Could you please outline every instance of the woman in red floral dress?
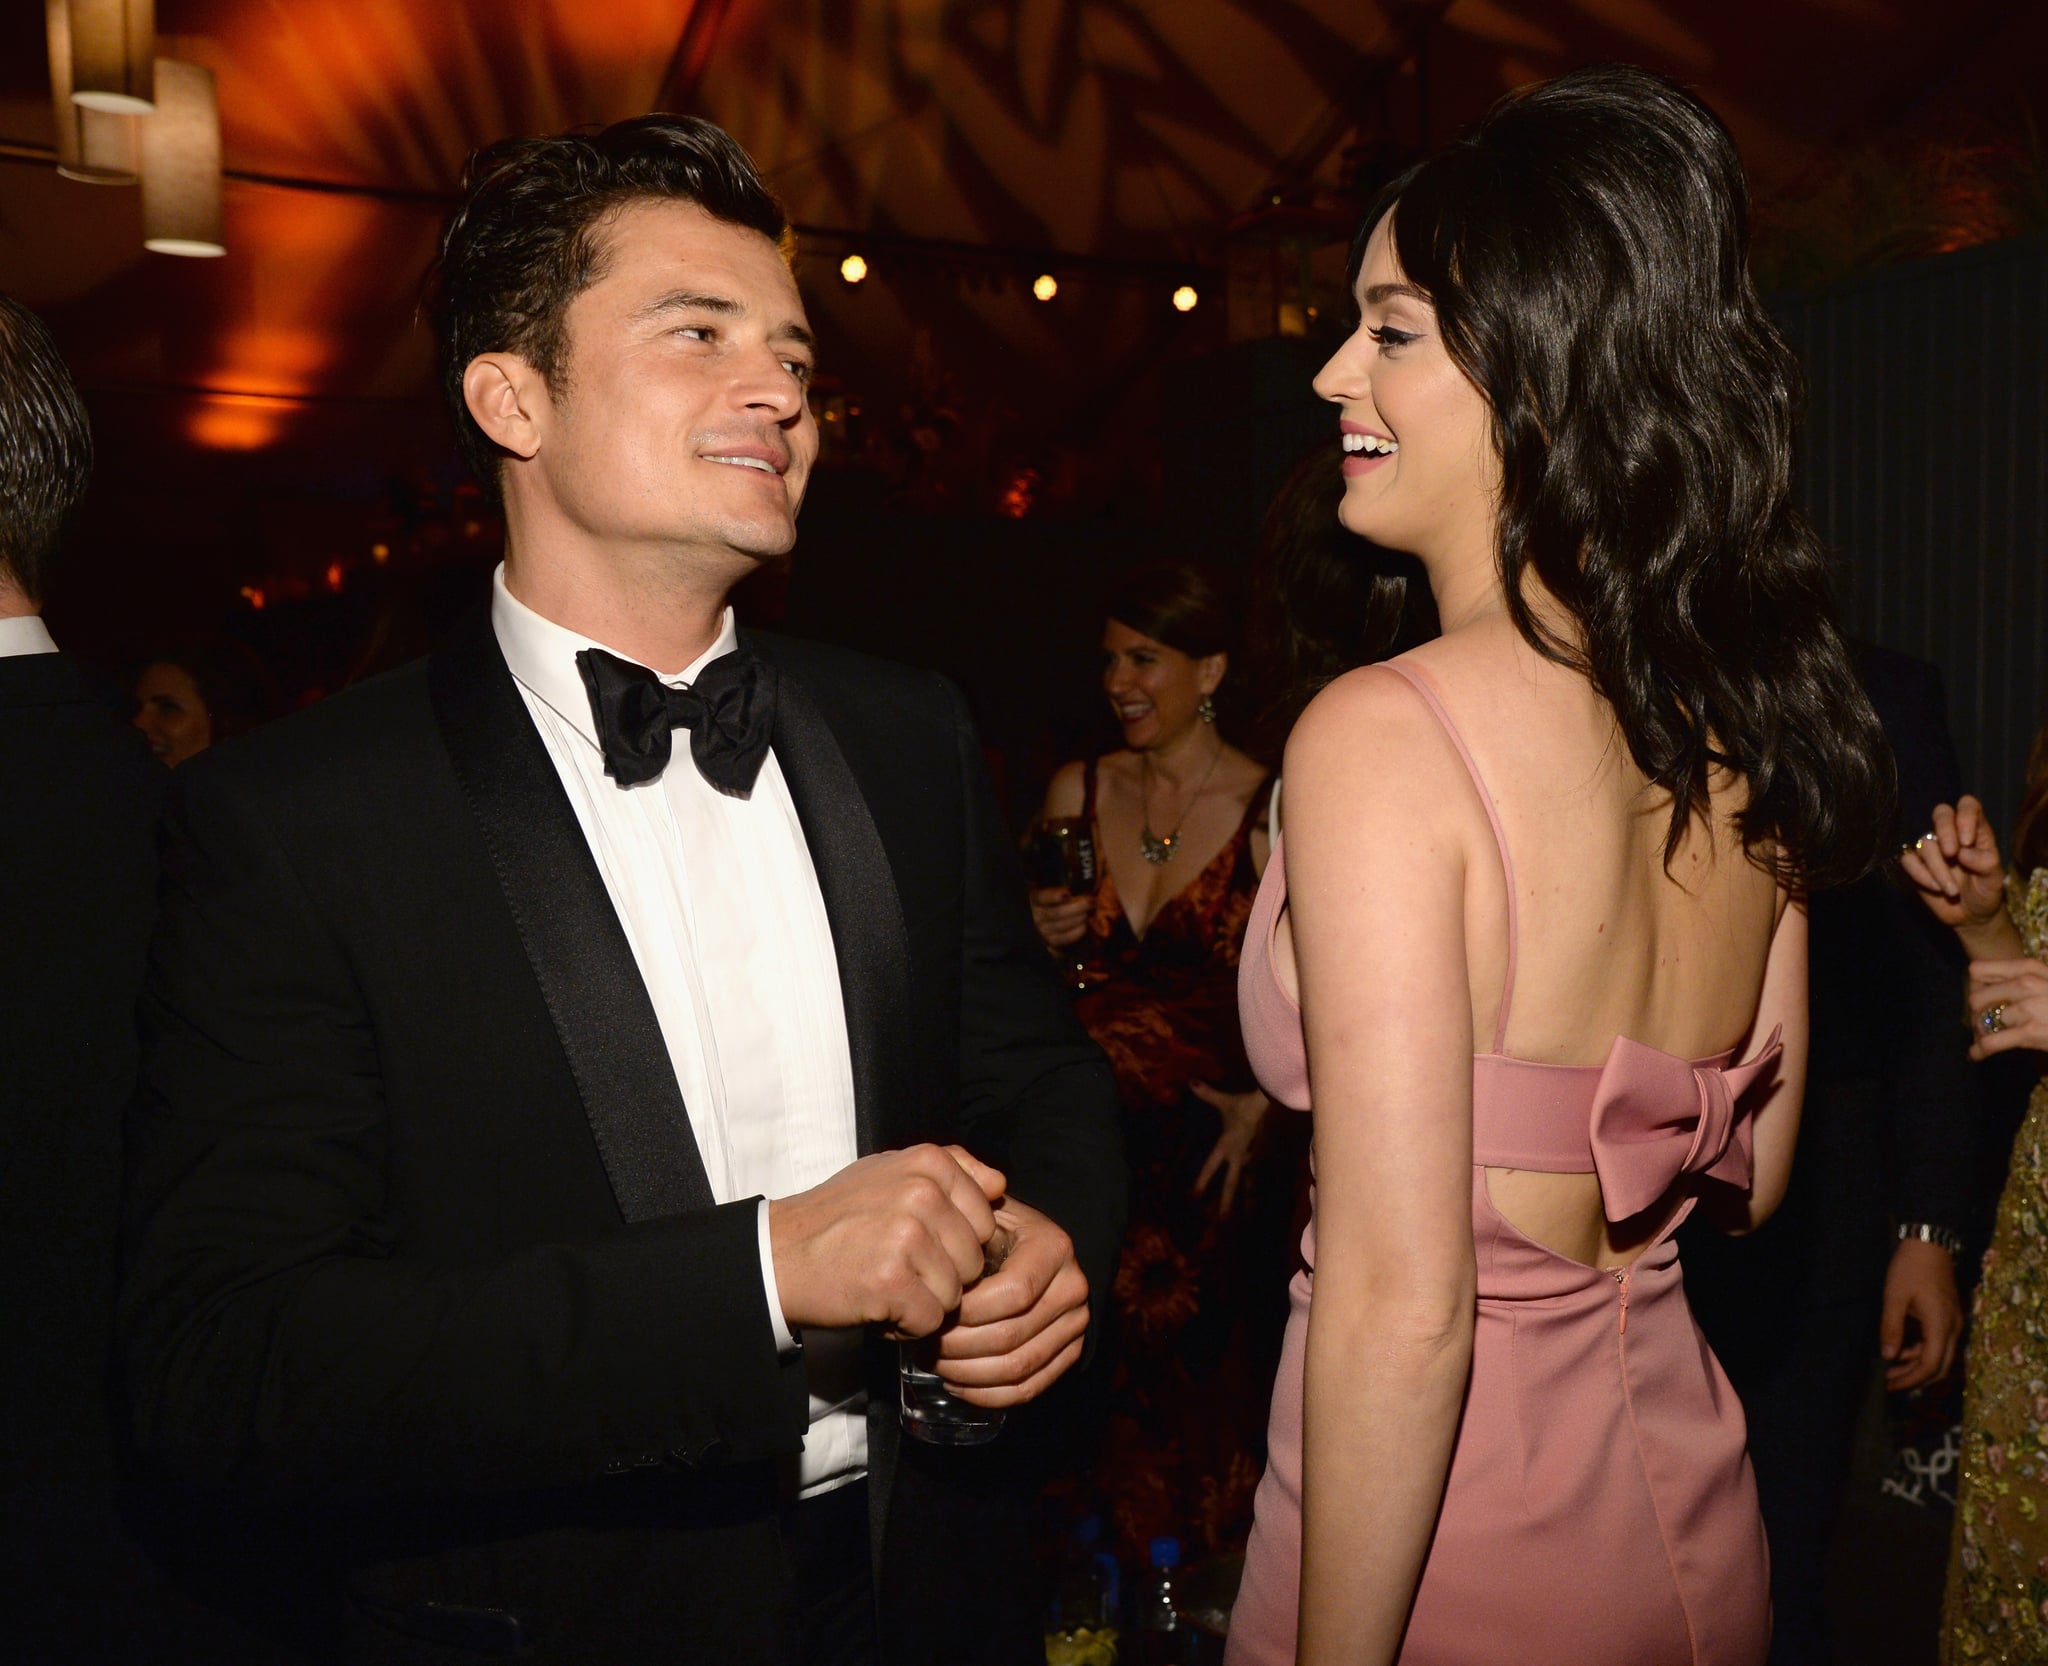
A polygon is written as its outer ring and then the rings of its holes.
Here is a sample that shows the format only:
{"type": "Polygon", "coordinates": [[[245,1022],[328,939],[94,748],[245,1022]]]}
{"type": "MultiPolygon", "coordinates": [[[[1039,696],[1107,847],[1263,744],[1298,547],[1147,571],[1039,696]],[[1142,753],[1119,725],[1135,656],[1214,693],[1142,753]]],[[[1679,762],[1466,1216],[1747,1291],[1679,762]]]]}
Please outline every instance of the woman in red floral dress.
{"type": "Polygon", "coordinates": [[[1122,1094],[1132,1180],[1131,1221],[1110,1300],[1116,1320],[1108,1425],[1093,1478],[1124,1556],[1139,1562],[1152,1536],[1178,1536],[1192,1556],[1242,1545],[1262,1464],[1267,1403],[1285,1312],[1270,1296],[1291,1268],[1294,1204],[1306,1151],[1307,1119],[1273,1109],[1248,1072],[1238,1025],[1235,984],[1239,947],[1268,849],[1268,772],[1217,731],[1214,697],[1228,670],[1234,618],[1216,585],[1196,568],[1172,563],[1139,572],[1113,595],[1103,639],[1105,691],[1123,729],[1125,748],[1099,759],[1067,763],[1051,781],[1043,815],[1094,821],[1103,874],[1092,898],[1049,888],[1033,892],[1033,916],[1048,948],[1087,967],[1076,1010],[1115,1068],[1122,1094]]]}

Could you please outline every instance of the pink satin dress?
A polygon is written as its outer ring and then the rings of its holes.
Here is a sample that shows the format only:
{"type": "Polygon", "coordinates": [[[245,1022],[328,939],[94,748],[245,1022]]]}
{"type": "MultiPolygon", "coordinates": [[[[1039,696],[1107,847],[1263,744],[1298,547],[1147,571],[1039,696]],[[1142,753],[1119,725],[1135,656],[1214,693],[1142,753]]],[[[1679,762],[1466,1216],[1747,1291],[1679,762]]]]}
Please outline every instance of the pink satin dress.
{"type": "MultiPolygon", "coordinates": [[[[1492,821],[1509,893],[1507,976],[1491,1051],[1474,1058],[1471,1209],[1477,1268],[1477,1312],[1470,1382],[1442,1506],[1399,1659],[1403,1666],[1748,1666],[1765,1661],[1770,1629],[1767,1556],[1739,1403],[1686,1305],[1671,1224],[1625,1270],[1608,1271],[1567,1259],[1522,1235],[1491,1205],[1486,1167],[1598,1174],[1607,1216],[1617,1221],[1651,1206],[1685,1173],[1747,1185],[1752,1151],[1743,1096],[1767,1080],[1778,1056],[1777,1035],[1749,1062],[1681,1059],[1620,1036],[1603,1066],[1547,1066],[1504,1054],[1516,952],[1513,866],[1490,796],[1439,699],[1419,674],[1391,665],[1416,688],[1456,744],[1492,821]]],[[[1268,1456],[1226,1655],[1227,1666],[1287,1666],[1294,1661],[1300,1564],[1304,1352],[1316,1254],[1310,1220],[1273,1400],[1268,1456]]],[[[1299,1011],[1275,976],[1272,939],[1286,898],[1283,850],[1276,845],[1251,919],[1240,969],[1240,1008],[1251,1064],[1270,1096],[1306,1108],[1310,1095],[1299,1011]]]]}

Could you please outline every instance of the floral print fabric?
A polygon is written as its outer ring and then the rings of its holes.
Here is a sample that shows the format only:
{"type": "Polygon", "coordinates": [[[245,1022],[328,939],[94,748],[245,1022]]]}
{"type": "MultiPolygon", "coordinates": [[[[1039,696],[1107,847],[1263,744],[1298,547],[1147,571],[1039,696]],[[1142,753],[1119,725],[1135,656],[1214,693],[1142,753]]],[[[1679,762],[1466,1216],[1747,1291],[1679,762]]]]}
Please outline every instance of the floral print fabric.
{"type": "Polygon", "coordinates": [[[1264,1437],[1291,1267],[1297,1177],[1305,1172],[1306,1118],[1277,1107],[1269,1112],[1228,1218],[1215,1213],[1220,1178],[1199,1198],[1190,1189],[1221,1127],[1217,1112],[1189,1091],[1194,1081],[1233,1093],[1253,1087],[1238,1023],[1236,985],[1239,953],[1258,882],[1249,844],[1269,793],[1260,787],[1229,844],[1160,909],[1141,938],[1133,932],[1106,872],[1095,898],[1088,943],[1089,987],[1076,997],[1077,1016],[1108,1056],[1118,1080],[1132,1182],[1130,1220],[1111,1294],[1115,1317],[1106,1426],[1089,1487],[1127,1567],[1142,1567],[1152,1537],[1177,1536],[1189,1560],[1244,1544],[1264,1460],[1264,1437]]]}

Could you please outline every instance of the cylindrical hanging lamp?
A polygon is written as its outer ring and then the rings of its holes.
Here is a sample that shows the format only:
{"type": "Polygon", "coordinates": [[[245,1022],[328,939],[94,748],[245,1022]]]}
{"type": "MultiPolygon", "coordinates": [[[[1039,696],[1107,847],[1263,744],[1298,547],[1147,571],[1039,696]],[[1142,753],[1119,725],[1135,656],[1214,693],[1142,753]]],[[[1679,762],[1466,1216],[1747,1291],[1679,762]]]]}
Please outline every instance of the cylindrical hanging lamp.
{"type": "Polygon", "coordinates": [[[68,0],[74,102],[87,108],[118,114],[146,114],[154,108],[155,25],[153,0],[68,0]]]}
{"type": "Polygon", "coordinates": [[[90,183],[128,185],[136,182],[138,171],[136,116],[112,114],[78,105],[73,98],[73,69],[68,0],[46,0],[47,31],[59,173],[67,177],[90,183]]]}
{"type": "Polygon", "coordinates": [[[205,67],[171,60],[156,60],[157,111],[140,124],[142,210],[145,247],[156,252],[188,256],[218,256],[226,253],[221,237],[221,143],[213,72],[205,67]]]}

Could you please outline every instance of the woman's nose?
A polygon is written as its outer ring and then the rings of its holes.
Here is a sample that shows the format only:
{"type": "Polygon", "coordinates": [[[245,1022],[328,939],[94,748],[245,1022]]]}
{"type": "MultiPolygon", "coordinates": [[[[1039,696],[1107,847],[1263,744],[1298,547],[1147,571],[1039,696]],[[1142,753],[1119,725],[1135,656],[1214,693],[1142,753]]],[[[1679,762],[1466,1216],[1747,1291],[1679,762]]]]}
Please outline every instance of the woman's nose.
{"type": "Polygon", "coordinates": [[[1356,332],[1341,345],[1312,380],[1313,391],[1322,399],[1335,403],[1354,401],[1368,394],[1370,389],[1370,354],[1364,344],[1367,338],[1362,330],[1356,332]]]}

